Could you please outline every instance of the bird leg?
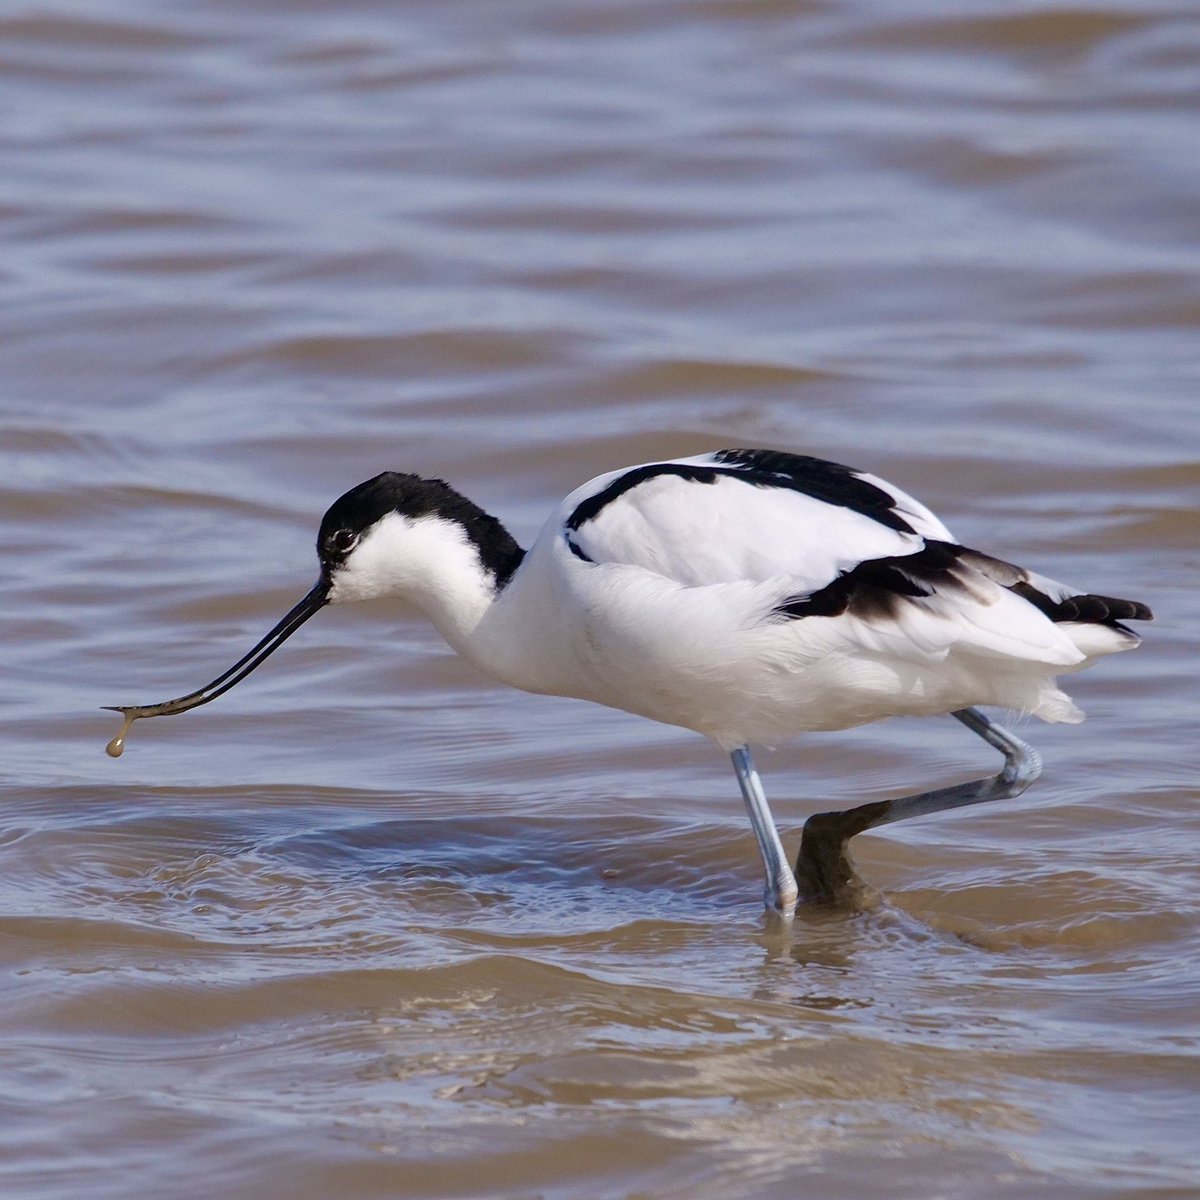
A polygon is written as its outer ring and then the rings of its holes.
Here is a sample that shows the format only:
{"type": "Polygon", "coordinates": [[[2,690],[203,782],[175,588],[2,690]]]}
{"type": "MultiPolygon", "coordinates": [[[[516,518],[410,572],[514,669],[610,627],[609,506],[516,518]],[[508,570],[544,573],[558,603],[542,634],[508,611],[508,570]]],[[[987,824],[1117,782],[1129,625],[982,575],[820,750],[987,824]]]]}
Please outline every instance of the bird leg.
{"type": "Polygon", "coordinates": [[[731,757],[750,819],[766,869],[766,883],[763,897],[767,908],[789,915],[794,911],[798,896],[797,886],[769,808],[761,782],[748,747],[742,747],[731,751],[731,757]]]}
{"type": "Polygon", "coordinates": [[[808,902],[854,903],[864,888],[846,848],[850,838],[868,829],[912,817],[1019,795],[1040,775],[1042,764],[1038,752],[975,708],[966,708],[950,714],[1005,755],[1005,765],[998,775],[894,799],[865,804],[843,812],[819,813],[809,817],[804,826],[795,872],[800,898],[808,902]]]}

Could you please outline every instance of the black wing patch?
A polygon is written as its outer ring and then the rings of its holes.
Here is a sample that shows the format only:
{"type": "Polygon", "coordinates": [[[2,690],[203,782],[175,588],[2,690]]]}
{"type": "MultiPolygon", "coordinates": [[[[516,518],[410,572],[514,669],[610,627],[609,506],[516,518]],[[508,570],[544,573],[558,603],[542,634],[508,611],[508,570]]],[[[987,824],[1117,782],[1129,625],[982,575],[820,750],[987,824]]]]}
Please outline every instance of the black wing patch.
{"type": "Polygon", "coordinates": [[[723,450],[715,453],[713,465],[665,462],[643,466],[624,473],[599,492],[581,502],[565,522],[567,530],[577,530],[615,500],[647,480],[662,475],[673,475],[694,483],[712,484],[722,477],[738,478],[755,486],[781,488],[799,492],[818,500],[852,510],[898,532],[915,533],[914,529],[895,509],[895,498],[885,490],[859,477],[852,468],[817,458],[765,450],[723,450]]]}
{"type": "Polygon", "coordinates": [[[903,601],[929,596],[956,584],[953,574],[962,547],[947,542],[931,542],[914,554],[868,560],[841,574],[829,584],[809,594],[790,597],[774,609],[775,613],[788,618],[833,617],[847,613],[865,619],[895,618],[903,601]]]}
{"type": "Polygon", "coordinates": [[[895,618],[905,602],[943,592],[973,593],[971,574],[982,575],[1026,600],[1055,622],[1079,622],[1104,625],[1125,633],[1131,633],[1120,621],[1153,619],[1150,609],[1140,602],[1088,594],[1073,595],[1056,600],[1034,586],[1022,568],[951,542],[929,541],[923,549],[913,554],[868,560],[841,574],[828,585],[809,594],[789,598],[772,610],[780,616],[793,619],[820,616],[839,616],[846,613],[865,619],[895,618]]]}

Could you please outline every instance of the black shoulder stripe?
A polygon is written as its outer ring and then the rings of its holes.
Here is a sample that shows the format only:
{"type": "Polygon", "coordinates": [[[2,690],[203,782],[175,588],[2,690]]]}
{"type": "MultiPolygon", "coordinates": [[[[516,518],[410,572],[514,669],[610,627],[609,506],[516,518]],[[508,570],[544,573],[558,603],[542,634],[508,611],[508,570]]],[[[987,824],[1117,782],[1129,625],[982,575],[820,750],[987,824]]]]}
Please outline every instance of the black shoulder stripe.
{"type": "Polygon", "coordinates": [[[566,529],[577,530],[583,524],[592,519],[605,507],[624,494],[650,478],[667,474],[673,474],[688,481],[708,484],[715,483],[719,473],[715,468],[675,463],[661,463],[642,466],[624,473],[599,492],[581,502],[566,521],[566,529]]]}
{"type": "Polygon", "coordinates": [[[914,533],[914,529],[895,509],[895,497],[882,488],[865,480],[851,467],[819,458],[768,450],[732,449],[717,452],[713,458],[734,468],[737,476],[757,485],[789,488],[830,504],[849,509],[899,532],[914,533]]]}
{"type": "Polygon", "coordinates": [[[591,563],[595,561],[573,540],[569,533],[565,537],[566,544],[571,553],[582,561],[591,563]]]}
{"type": "Polygon", "coordinates": [[[581,502],[566,521],[567,529],[574,530],[595,517],[610,503],[647,480],[662,475],[673,475],[691,482],[711,484],[723,476],[739,479],[754,486],[779,488],[799,492],[826,503],[852,510],[898,532],[913,533],[913,528],[895,509],[895,499],[885,490],[860,478],[851,468],[816,458],[764,450],[722,450],[714,454],[714,465],[706,465],[669,462],[645,465],[624,473],[599,492],[581,502]]]}

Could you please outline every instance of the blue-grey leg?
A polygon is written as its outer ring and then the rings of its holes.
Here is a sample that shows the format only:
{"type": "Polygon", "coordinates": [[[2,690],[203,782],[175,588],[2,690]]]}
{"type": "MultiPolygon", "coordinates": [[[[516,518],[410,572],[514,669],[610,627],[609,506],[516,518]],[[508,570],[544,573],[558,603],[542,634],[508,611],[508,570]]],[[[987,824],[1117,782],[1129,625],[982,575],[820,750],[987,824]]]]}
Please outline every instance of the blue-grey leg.
{"type": "Polygon", "coordinates": [[[1005,767],[995,776],[895,799],[889,802],[889,812],[872,825],[881,825],[912,817],[1019,795],[1039,777],[1042,767],[1041,756],[1036,750],[975,708],[967,708],[950,714],[1005,755],[1005,767]]]}
{"type": "Polygon", "coordinates": [[[846,811],[815,814],[806,821],[795,872],[801,896],[807,900],[841,902],[854,899],[863,888],[845,847],[850,838],[865,830],[904,819],[1019,795],[1040,775],[1042,764],[1038,752],[975,708],[967,708],[950,714],[1005,755],[1005,767],[995,776],[889,800],[866,804],[846,811]]]}
{"type": "Polygon", "coordinates": [[[785,914],[793,913],[799,891],[770,811],[760,779],[748,747],[741,747],[731,752],[731,757],[766,871],[764,901],[767,907],[785,914]]]}

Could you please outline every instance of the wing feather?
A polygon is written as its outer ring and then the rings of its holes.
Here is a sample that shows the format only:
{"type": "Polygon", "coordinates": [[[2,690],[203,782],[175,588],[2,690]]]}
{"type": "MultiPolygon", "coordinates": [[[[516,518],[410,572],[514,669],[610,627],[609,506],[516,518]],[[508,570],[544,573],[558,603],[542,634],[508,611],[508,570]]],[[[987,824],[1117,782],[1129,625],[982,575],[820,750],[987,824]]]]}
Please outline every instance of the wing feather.
{"type": "Polygon", "coordinates": [[[769,451],[724,451],[644,466],[600,477],[566,498],[556,525],[575,555],[591,563],[641,569],[677,587],[708,590],[703,602],[714,613],[724,608],[731,629],[776,628],[773,645],[811,662],[822,655],[874,655],[909,663],[982,657],[1002,672],[1004,663],[1038,663],[1055,670],[1077,669],[1092,655],[1127,648],[1138,640],[1114,618],[1150,616],[1144,606],[1087,595],[961,545],[930,509],[880,477],[832,463],[769,451]],[[1092,612],[1108,616],[1104,627],[1086,624],[1092,612]],[[794,626],[781,640],[779,624],[794,626]]]}
{"type": "MultiPolygon", "coordinates": [[[[720,455],[750,452],[721,452],[613,473],[590,482],[567,498],[558,516],[576,555],[594,563],[615,563],[639,567],[688,586],[787,579],[793,592],[817,590],[867,559],[909,554],[922,548],[926,536],[952,537],[931,512],[909,496],[875,477],[838,467],[850,481],[862,481],[886,497],[880,512],[899,514],[888,523],[860,510],[813,495],[804,473],[752,469],[721,461],[720,455]]],[[[778,455],[778,460],[806,462],[796,456],[778,455]]]]}

